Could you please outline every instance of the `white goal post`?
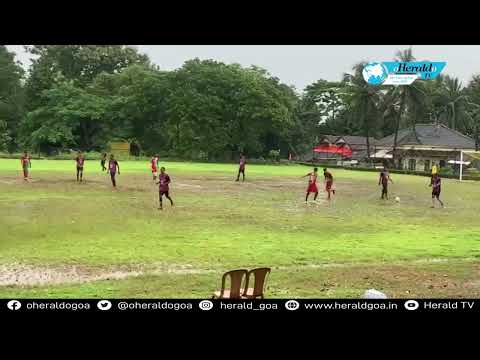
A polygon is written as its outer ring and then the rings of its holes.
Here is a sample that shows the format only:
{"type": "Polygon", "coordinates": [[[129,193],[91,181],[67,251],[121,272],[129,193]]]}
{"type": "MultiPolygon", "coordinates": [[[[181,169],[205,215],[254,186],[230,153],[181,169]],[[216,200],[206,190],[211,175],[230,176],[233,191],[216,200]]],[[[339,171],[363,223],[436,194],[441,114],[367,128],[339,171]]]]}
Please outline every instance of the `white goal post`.
{"type": "Polygon", "coordinates": [[[465,161],[466,159],[465,158],[473,159],[476,160],[480,160],[480,151],[461,150],[460,153],[460,161],[453,161],[453,163],[461,165],[460,166],[459,180],[462,181],[463,179],[463,165],[468,165],[472,162],[470,161],[465,161]]]}

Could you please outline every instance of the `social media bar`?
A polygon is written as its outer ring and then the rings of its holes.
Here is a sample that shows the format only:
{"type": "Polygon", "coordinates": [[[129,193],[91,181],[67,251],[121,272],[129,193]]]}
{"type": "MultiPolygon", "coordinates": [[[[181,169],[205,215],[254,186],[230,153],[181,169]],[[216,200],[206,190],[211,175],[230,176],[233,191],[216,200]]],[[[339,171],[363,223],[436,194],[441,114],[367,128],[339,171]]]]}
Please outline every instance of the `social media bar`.
{"type": "Polygon", "coordinates": [[[325,299],[321,300],[309,299],[285,299],[251,300],[206,299],[202,300],[170,299],[54,299],[0,299],[0,312],[114,312],[198,312],[202,313],[215,312],[284,312],[288,313],[309,312],[480,312],[480,300],[472,299],[453,300],[423,299],[325,299]]]}

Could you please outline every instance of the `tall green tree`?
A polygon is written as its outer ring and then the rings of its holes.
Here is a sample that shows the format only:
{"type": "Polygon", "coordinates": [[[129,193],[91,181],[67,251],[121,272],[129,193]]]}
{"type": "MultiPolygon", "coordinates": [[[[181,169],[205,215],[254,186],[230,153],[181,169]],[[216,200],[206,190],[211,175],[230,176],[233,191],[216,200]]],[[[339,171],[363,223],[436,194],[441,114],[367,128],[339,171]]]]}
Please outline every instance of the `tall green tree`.
{"type": "Polygon", "coordinates": [[[459,128],[458,120],[463,117],[463,112],[465,107],[466,95],[463,90],[463,86],[457,77],[451,77],[447,75],[444,78],[444,88],[442,100],[444,104],[446,112],[447,118],[447,123],[449,127],[455,130],[459,128]]]}
{"type": "MultiPolygon", "coordinates": [[[[415,124],[420,114],[423,114],[425,102],[425,93],[423,89],[423,83],[421,80],[417,80],[409,86],[401,85],[391,87],[387,96],[391,101],[392,106],[397,107],[398,105],[398,111],[395,111],[396,115],[394,131],[394,139],[392,155],[394,164],[400,169],[401,165],[400,163],[396,164],[398,157],[397,149],[398,145],[398,133],[400,128],[410,126],[415,127],[415,124]]],[[[405,62],[416,61],[411,48],[405,50],[396,52],[396,61],[405,62]]]]}
{"type": "Polygon", "coordinates": [[[44,105],[28,113],[26,118],[22,125],[24,144],[47,153],[57,150],[64,150],[70,148],[75,148],[87,151],[101,148],[101,144],[105,143],[103,137],[108,126],[107,110],[111,100],[91,93],[74,85],[72,81],[65,81],[54,88],[44,91],[42,95],[42,101],[44,105]]]}
{"type": "Polygon", "coordinates": [[[93,93],[109,100],[107,111],[108,122],[109,126],[105,136],[107,140],[118,138],[128,139],[139,145],[142,151],[149,153],[156,153],[167,150],[169,139],[167,135],[166,101],[170,91],[170,86],[174,86],[170,80],[170,73],[160,71],[144,65],[131,65],[119,74],[102,74],[97,77],[92,88],[93,93]]]}
{"type": "Polygon", "coordinates": [[[471,136],[475,139],[476,151],[480,151],[480,76],[474,76],[464,91],[466,96],[465,102],[465,106],[464,111],[465,115],[464,119],[465,131],[466,134],[471,136]]]}
{"type": "Polygon", "coordinates": [[[367,156],[370,160],[370,139],[376,132],[378,122],[381,99],[380,87],[369,85],[364,79],[362,73],[365,63],[358,63],[353,68],[353,74],[344,73],[344,80],[346,92],[345,96],[348,108],[351,112],[358,120],[361,125],[367,144],[367,156]]]}
{"type": "Polygon", "coordinates": [[[293,123],[289,130],[288,136],[287,137],[290,151],[293,155],[300,156],[311,151],[318,141],[320,133],[320,127],[319,125],[322,119],[320,114],[317,109],[315,102],[308,96],[303,96],[296,102],[296,106],[293,110],[293,118],[292,116],[293,123]]]}
{"type": "Polygon", "coordinates": [[[296,100],[296,96],[291,89],[279,83],[278,79],[271,77],[265,70],[257,68],[243,68],[237,64],[230,65],[210,60],[202,61],[195,59],[185,63],[183,67],[172,72],[170,91],[166,101],[167,107],[167,129],[172,149],[180,153],[188,153],[203,152],[207,158],[222,156],[226,152],[245,151],[252,155],[269,152],[267,142],[275,142],[283,135],[281,130],[293,124],[292,116],[296,100]]]}
{"type": "Polygon", "coordinates": [[[85,150],[99,149],[105,142],[105,136],[112,134],[106,129],[113,128],[112,120],[119,117],[111,112],[113,101],[118,99],[95,93],[95,79],[106,74],[114,74],[119,75],[124,69],[137,64],[147,67],[151,67],[148,58],[130,47],[119,45],[107,46],[85,45],[38,45],[26,48],[34,56],[25,89],[29,112],[22,123],[22,142],[36,147],[45,151],[51,151],[73,146],[85,150]]]}
{"type": "Polygon", "coordinates": [[[24,95],[22,83],[24,72],[20,64],[15,61],[15,54],[8,51],[4,45],[0,45],[0,150],[13,151],[17,145],[17,136],[19,123],[24,113],[24,95]]]}
{"type": "Polygon", "coordinates": [[[438,124],[441,123],[453,129],[458,130],[463,132],[467,131],[466,123],[468,115],[467,113],[467,104],[469,100],[469,96],[466,88],[464,88],[458,78],[452,77],[448,75],[443,76],[441,75],[432,81],[424,82],[423,88],[425,92],[425,102],[426,112],[430,120],[438,124]]]}
{"type": "Polygon", "coordinates": [[[309,99],[316,106],[316,110],[319,114],[322,123],[330,122],[334,123],[338,115],[344,108],[344,104],[342,100],[341,94],[343,90],[343,84],[340,82],[331,82],[321,79],[307,86],[304,91],[305,93],[305,97],[309,99]]]}
{"type": "Polygon", "coordinates": [[[445,87],[444,76],[439,74],[435,79],[427,81],[424,84],[426,114],[426,116],[429,122],[432,122],[436,124],[447,122],[446,117],[445,87]]]}
{"type": "Polygon", "coordinates": [[[92,83],[96,76],[102,73],[118,73],[128,66],[136,64],[149,64],[148,56],[138,53],[136,49],[123,45],[35,45],[26,47],[27,51],[33,55],[28,79],[26,85],[26,94],[28,101],[29,111],[41,105],[43,91],[53,88],[57,84],[65,80],[73,81],[74,86],[84,88],[92,83]]]}

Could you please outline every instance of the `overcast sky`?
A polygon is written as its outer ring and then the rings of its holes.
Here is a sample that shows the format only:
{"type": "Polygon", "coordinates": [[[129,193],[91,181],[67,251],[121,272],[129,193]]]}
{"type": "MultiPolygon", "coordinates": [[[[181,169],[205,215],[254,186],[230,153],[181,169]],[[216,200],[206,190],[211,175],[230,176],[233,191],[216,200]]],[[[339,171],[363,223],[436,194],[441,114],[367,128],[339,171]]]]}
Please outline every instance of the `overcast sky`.
{"type": "MultiPolygon", "coordinates": [[[[410,45],[262,45],[138,45],[138,50],[148,55],[152,61],[160,66],[164,70],[171,70],[182,66],[184,61],[197,57],[201,59],[212,59],[228,63],[238,63],[244,66],[256,65],[264,68],[287,84],[293,85],[300,90],[309,84],[319,79],[338,81],[344,72],[349,72],[354,64],[360,61],[385,61],[392,60],[396,51],[400,49],[406,49],[410,45]]],[[[480,74],[480,46],[476,45],[461,46],[413,45],[413,52],[417,60],[446,61],[447,65],[443,72],[457,77],[466,85],[473,74],[480,74]]],[[[29,63],[29,55],[24,52],[22,45],[8,45],[9,50],[17,52],[17,59],[27,67],[29,63]]]]}

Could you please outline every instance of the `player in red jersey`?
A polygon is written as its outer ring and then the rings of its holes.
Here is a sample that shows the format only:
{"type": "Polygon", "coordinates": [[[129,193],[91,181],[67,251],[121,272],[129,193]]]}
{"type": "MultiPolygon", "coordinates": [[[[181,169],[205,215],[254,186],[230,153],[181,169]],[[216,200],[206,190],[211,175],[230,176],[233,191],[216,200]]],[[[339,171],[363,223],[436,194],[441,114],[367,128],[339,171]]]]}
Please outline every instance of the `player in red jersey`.
{"type": "Polygon", "coordinates": [[[83,180],[83,173],[85,158],[80,150],[79,152],[78,150],[77,156],[75,159],[76,163],[77,173],[77,183],[78,181],[82,182],[83,180]]]}
{"type": "Polygon", "coordinates": [[[162,200],[163,194],[170,202],[172,207],[173,205],[173,201],[169,195],[169,185],[171,182],[169,175],[165,173],[165,168],[161,166],[160,172],[158,186],[159,184],[159,210],[163,210],[163,205],[162,200]]]}
{"type": "Polygon", "coordinates": [[[108,167],[108,170],[110,174],[113,187],[116,188],[116,182],[115,175],[116,177],[117,167],[118,169],[118,173],[120,176],[120,168],[118,162],[114,159],[114,155],[112,154],[111,154],[108,167]]]}
{"type": "Polygon", "coordinates": [[[434,208],[435,206],[435,199],[437,199],[443,209],[444,203],[440,200],[441,186],[441,179],[437,172],[432,176],[430,185],[432,188],[432,206],[430,207],[434,208]]]}
{"type": "Polygon", "coordinates": [[[380,175],[378,185],[382,185],[382,192],[381,197],[382,201],[384,199],[388,200],[388,184],[389,180],[393,185],[393,180],[391,179],[388,171],[386,167],[384,167],[380,173],[380,175]]]}
{"type": "Polygon", "coordinates": [[[335,190],[333,187],[333,177],[331,173],[326,168],[323,169],[325,181],[325,189],[328,194],[328,200],[332,199],[331,198],[331,193],[335,194],[335,190]]]}
{"type": "Polygon", "coordinates": [[[151,159],[151,169],[153,177],[154,182],[155,181],[157,177],[157,172],[159,157],[158,153],[157,155],[154,155],[151,159]]]}
{"type": "Polygon", "coordinates": [[[246,159],[243,153],[240,154],[239,168],[237,177],[236,181],[239,181],[240,175],[241,173],[243,177],[243,179],[242,181],[245,181],[245,173],[246,159]]]}
{"type": "Polygon", "coordinates": [[[313,172],[306,174],[301,178],[309,176],[309,181],[308,186],[306,192],[306,196],[305,201],[307,204],[308,198],[310,193],[314,193],[314,202],[317,198],[318,194],[318,188],[316,183],[318,174],[318,168],[315,167],[313,172]]]}
{"type": "Polygon", "coordinates": [[[29,171],[29,170],[31,167],[31,161],[27,151],[24,151],[24,155],[21,158],[21,163],[23,171],[24,179],[26,181],[28,181],[29,171]]]}

